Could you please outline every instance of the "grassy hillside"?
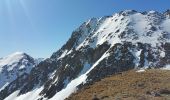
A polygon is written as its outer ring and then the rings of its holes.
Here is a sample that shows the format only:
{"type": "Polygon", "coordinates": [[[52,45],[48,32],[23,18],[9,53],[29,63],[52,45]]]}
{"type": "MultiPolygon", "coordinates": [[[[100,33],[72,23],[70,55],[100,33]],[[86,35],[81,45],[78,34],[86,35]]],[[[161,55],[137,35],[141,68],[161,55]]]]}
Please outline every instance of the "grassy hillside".
{"type": "Polygon", "coordinates": [[[123,73],[116,75],[110,76],[99,81],[93,84],[94,85],[87,86],[80,90],[76,93],[70,96],[67,100],[170,100],[170,71],[162,70],[148,70],[144,72],[140,72],[140,73],[133,70],[131,71],[123,72],[123,73]]]}

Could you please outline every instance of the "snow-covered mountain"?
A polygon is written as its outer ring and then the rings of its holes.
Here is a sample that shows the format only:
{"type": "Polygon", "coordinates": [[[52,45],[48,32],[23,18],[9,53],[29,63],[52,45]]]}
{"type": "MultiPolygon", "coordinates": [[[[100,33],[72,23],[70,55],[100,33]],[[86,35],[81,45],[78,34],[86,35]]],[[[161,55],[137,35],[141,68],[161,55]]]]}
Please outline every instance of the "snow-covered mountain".
{"type": "Polygon", "coordinates": [[[26,100],[47,100],[45,99],[54,100],[62,100],[69,96],[69,95],[85,85],[90,84],[107,76],[132,69],[151,68],[160,68],[166,66],[170,64],[170,12],[168,9],[165,13],[160,13],[155,11],[143,12],[139,12],[132,10],[126,10],[121,12],[113,14],[112,16],[107,16],[99,18],[93,18],[84,23],[78,28],[73,32],[71,37],[68,41],[61,49],[54,53],[52,55],[50,58],[45,60],[32,69],[29,75],[25,77],[21,77],[14,81],[10,84],[2,91],[0,93],[1,98],[7,100],[26,100]],[[18,83],[16,82],[21,81],[18,83]]]}
{"type": "Polygon", "coordinates": [[[35,59],[31,57],[25,53],[21,52],[18,52],[14,53],[10,55],[0,59],[0,91],[4,89],[5,87],[13,81],[17,79],[19,77],[25,74],[29,74],[31,70],[35,65],[39,64],[40,60],[43,60],[41,59],[35,59]]]}

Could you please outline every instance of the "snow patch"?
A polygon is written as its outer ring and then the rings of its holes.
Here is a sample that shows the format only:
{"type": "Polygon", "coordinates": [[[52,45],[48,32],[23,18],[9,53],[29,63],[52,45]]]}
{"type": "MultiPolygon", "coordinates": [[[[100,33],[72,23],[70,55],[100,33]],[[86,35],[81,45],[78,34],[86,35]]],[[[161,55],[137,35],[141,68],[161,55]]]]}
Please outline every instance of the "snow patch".
{"type": "Polygon", "coordinates": [[[6,82],[5,86],[4,84],[2,88],[0,88],[0,91],[4,89],[5,89],[5,87],[9,85],[9,82],[6,82]]]}
{"type": "Polygon", "coordinates": [[[64,50],[60,57],[56,58],[59,59],[61,59],[65,57],[67,55],[69,55],[72,51],[73,50],[67,51],[69,50],[64,50]]]}
{"type": "Polygon", "coordinates": [[[140,50],[135,52],[134,54],[132,51],[132,53],[136,58],[134,62],[136,65],[137,68],[139,66],[141,51],[142,53],[142,49],[140,49],[140,50]]]}
{"type": "Polygon", "coordinates": [[[160,55],[162,58],[165,57],[165,53],[166,52],[162,51],[161,50],[160,55]]]}
{"type": "Polygon", "coordinates": [[[170,32],[170,19],[168,19],[164,21],[162,25],[163,29],[168,32],[170,32]]]}
{"type": "Polygon", "coordinates": [[[140,72],[138,73],[142,72],[145,72],[145,69],[140,69],[135,72],[140,72]]]}
{"type": "Polygon", "coordinates": [[[66,55],[68,51],[69,50],[65,50],[62,54],[58,59],[60,59],[66,56],[66,55]]]}
{"type": "Polygon", "coordinates": [[[7,100],[35,100],[39,99],[40,95],[39,97],[39,93],[43,90],[44,87],[42,86],[41,88],[37,88],[32,91],[29,92],[25,94],[18,96],[18,95],[20,91],[18,90],[16,91],[6,98],[4,99],[7,100]]]}
{"type": "Polygon", "coordinates": [[[170,64],[168,65],[167,65],[163,68],[161,69],[166,70],[170,70],[170,64]]]}
{"type": "Polygon", "coordinates": [[[5,99],[6,100],[16,100],[16,98],[20,91],[18,90],[14,92],[5,99]]]}

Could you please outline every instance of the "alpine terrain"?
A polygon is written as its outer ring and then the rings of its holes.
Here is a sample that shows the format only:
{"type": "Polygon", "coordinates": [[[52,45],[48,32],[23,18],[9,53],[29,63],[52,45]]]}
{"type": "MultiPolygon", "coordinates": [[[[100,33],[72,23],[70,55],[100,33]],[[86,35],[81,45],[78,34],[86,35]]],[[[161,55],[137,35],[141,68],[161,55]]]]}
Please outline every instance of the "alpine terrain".
{"type": "MultiPolygon", "coordinates": [[[[73,31],[72,35],[65,45],[62,46],[58,51],[53,53],[51,57],[43,61],[36,66],[32,68],[29,74],[23,74],[12,81],[8,84],[3,84],[4,88],[1,89],[0,94],[0,100],[63,100],[70,96],[73,93],[87,85],[91,84],[99,80],[111,75],[134,69],[139,70],[162,68],[170,65],[170,9],[162,13],[155,11],[142,12],[138,12],[134,10],[126,10],[116,13],[111,16],[106,16],[99,18],[93,18],[85,22],[79,27],[73,31]]],[[[16,67],[10,67],[5,68],[5,65],[3,72],[5,73],[16,67]]],[[[3,81],[7,81],[4,78],[3,81]]]]}
{"type": "Polygon", "coordinates": [[[9,84],[13,81],[20,77],[24,77],[28,75],[33,67],[37,65],[42,59],[35,59],[31,57],[27,54],[22,52],[18,52],[14,53],[10,55],[0,59],[0,91],[2,90],[9,84]]]}

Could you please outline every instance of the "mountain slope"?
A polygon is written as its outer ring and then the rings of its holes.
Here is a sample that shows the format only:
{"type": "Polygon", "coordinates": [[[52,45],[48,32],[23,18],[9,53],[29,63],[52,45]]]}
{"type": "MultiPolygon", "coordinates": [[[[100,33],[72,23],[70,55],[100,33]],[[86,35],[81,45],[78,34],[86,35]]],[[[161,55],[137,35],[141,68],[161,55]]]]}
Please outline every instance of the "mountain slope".
{"type": "Polygon", "coordinates": [[[129,71],[127,71],[116,75],[112,75],[103,79],[93,84],[88,86],[89,85],[84,86],[84,88],[80,90],[76,93],[72,95],[67,99],[65,100],[97,100],[93,98],[98,98],[98,100],[164,100],[169,100],[170,96],[170,78],[169,80],[170,75],[170,71],[166,70],[147,70],[144,72],[139,72],[141,73],[136,72],[133,70],[129,71]]]}
{"type": "Polygon", "coordinates": [[[4,89],[6,86],[19,77],[25,74],[29,74],[32,68],[39,63],[39,61],[31,57],[25,53],[21,52],[18,52],[14,53],[6,57],[0,59],[0,91],[4,89]]]}
{"type": "Polygon", "coordinates": [[[160,13],[155,11],[143,12],[139,12],[132,10],[127,10],[115,14],[111,16],[107,16],[100,18],[93,18],[83,24],[73,32],[71,37],[65,45],[61,49],[56,52],[52,54],[52,56],[39,64],[34,68],[33,68],[28,76],[19,78],[12,83],[8,85],[6,89],[0,93],[4,98],[8,96],[12,93],[17,92],[16,100],[23,96],[24,100],[31,92],[37,94],[33,100],[42,99],[61,100],[67,97],[78,88],[82,88],[84,83],[91,83],[101,79],[109,75],[133,69],[148,68],[160,68],[165,66],[170,63],[170,31],[168,27],[170,26],[169,10],[164,13],[160,13]],[[21,81],[16,87],[17,80],[21,81]],[[58,98],[60,94],[61,98],[58,98]],[[12,85],[12,89],[10,88],[12,85]]]}

